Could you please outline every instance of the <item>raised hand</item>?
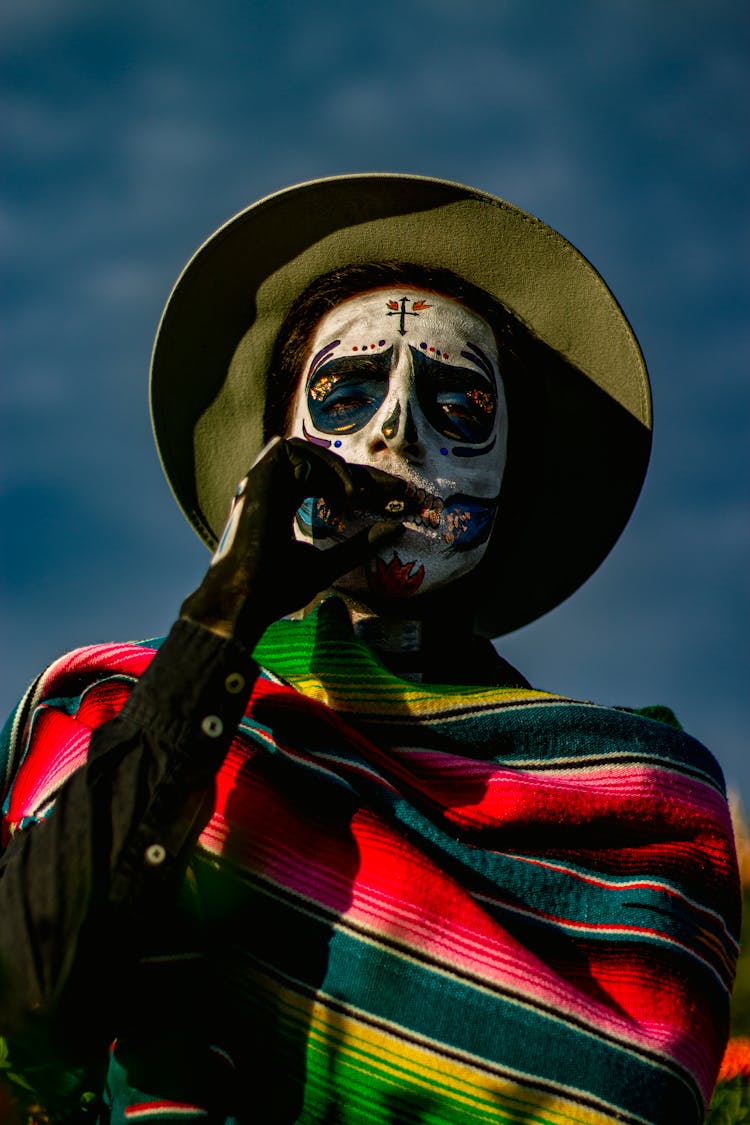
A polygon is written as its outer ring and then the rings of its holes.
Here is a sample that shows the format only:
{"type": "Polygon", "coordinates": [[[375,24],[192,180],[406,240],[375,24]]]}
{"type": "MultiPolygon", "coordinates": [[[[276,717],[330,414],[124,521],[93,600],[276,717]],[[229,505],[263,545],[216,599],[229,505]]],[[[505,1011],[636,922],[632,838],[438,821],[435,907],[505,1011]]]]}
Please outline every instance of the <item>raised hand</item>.
{"type": "Polygon", "coordinates": [[[397,518],[408,508],[405,482],[374,469],[348,464],[333,453],[298,439],[273,438],[239,484],[222,537],[201,585],[184,601],[180,615],[225,636],[235,637],[252,646],[271,622],[302,607],[341,576],[364,562],[387,542],[396,540],[402,531],[397,518]],[[295,540],[293,529],[294,515],[304,499],[312,495],[340,505],[363,506],[389,517],[325,550],[295,540]]]}

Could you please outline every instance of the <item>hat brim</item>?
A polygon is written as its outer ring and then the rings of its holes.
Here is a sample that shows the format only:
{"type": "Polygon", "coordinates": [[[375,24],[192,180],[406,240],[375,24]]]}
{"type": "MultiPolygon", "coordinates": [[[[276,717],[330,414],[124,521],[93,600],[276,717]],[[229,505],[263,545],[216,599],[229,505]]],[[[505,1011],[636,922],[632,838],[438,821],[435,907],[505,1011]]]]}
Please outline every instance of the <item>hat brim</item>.
{"type": "Polygon", "coordinates": [[[523,455],[509,461],[498,520],[477,577],[483,589],[477,625],[486,636],[497,636],[530,622],[563,601],[589,577],[609,552],[632,512],[646,472],[651,446],[651,397],[646,367],[633,331],[602,277],[573,245],[536,218],[495,197],[455,183],[418,176],[373,173],[321,179],[292,187],[254,203],[218,230],[189,260],[168,301],[157,333],[151,368],[152,421],[163,468],[184,514],[210,548],[216,544],[235,488],[264,444],[263,421],[267,373],[275,338],[292,302],[312,280],[339,265],[393,259],[449,269],[503,301],[531,329],[555,362],[541,362],[528,372],[531,416],[509,421],[523,455]]]}

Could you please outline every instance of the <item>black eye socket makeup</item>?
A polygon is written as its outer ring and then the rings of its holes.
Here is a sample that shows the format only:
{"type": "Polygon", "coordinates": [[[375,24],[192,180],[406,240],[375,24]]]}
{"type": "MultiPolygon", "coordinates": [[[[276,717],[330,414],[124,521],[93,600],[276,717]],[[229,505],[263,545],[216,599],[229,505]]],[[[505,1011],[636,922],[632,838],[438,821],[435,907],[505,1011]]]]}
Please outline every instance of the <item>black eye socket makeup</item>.
{"type": "MultiPolygon", "coordinates": [[[[484,444],[492,434],[497,407],[497,394],[491,365],[482,352],[477,360],[472,353],[465,353],[467,359],[478,363],[482,370],[456,366],[432,358],[410,346],[414,373],[416,394],[421,408],[430,425],[443,437],[471,445],[484,444]]],[[[318,433],[350,434],[361,430],[378,411],[388,393],[393,347],[383,352],[366,356],[346,356],[323,363],[312,375],[307,392],[310,417],[318,433]]]]}
{"type": "Polygon", "coordinates": [[[497,407],[497,394],[494,381],[480,372],[435,360],[411,347],[414,369],[417,397],[425,417],[440,434],[450,439],[471,444],[485,443],[492,434],[497,407]]]}
{"type": "Polygon", "coordinates": [[[392,348],[374,355],[338,358],[324,364],[313,374],[308,387],[308,403],[311,420],[319,432],[342,434],[355,432],[367,424],[383,403],[388,390],[392,348]]]}

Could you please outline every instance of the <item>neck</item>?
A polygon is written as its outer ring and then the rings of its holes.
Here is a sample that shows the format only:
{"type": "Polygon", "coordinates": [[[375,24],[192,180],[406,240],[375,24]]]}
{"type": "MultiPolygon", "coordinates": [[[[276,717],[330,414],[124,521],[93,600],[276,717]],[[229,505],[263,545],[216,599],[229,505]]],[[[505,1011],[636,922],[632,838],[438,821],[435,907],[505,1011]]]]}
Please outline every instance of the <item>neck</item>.
{"type": "Polygon", "coordinates": [[[359,639],[372,649],[385,665],[405,678],[419,680],[423,679],[424,661],[423,634],[423,623],[417,619],[391,619],[349,608],[354,630],[359,639]]]}
{"type": "Polygon", "coordinates": [[[444,601],[430,605],[429,612],[412,613],[402,616],[377,612],[371,608],[345,599],[355,634],[375,653],[385,666],[403,678],[429,682],[453,682],[461,679],[461,668],[466,673],[473,645],[473,616],[467,604],[458,605],[444,601]]]}

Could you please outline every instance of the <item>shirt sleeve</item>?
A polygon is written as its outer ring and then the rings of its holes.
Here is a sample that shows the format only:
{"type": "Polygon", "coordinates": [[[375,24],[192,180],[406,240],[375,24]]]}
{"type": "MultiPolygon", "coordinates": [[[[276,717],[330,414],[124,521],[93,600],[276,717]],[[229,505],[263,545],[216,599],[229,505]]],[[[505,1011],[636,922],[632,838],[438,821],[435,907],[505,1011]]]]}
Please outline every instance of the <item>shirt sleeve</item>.
{"type": "Polygon", "coordinates": [[[109,1041],[116,1032],[117,1014],[128,988],[128,974],[176,903],[194,842],[211,814],[214,779],[245,709],[258,669],[246,647],[185,620],[178,620],[119,714],[92,734],[87,763],[62,786],[48,819],[14,836],[0,861],[0,1034],[18,1043],[22,1054],[54,1054],[57,1050],[75,1057],[109,1041]]]}

